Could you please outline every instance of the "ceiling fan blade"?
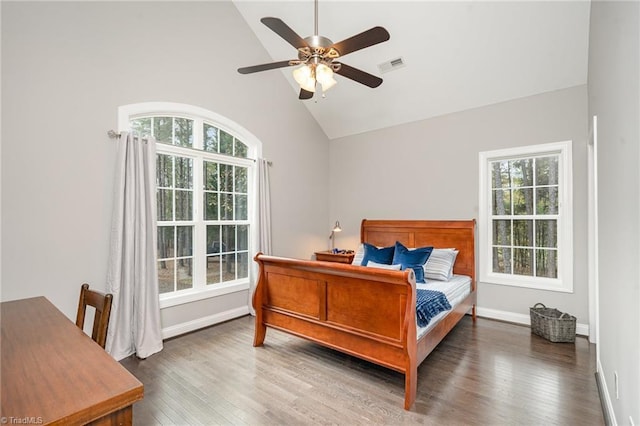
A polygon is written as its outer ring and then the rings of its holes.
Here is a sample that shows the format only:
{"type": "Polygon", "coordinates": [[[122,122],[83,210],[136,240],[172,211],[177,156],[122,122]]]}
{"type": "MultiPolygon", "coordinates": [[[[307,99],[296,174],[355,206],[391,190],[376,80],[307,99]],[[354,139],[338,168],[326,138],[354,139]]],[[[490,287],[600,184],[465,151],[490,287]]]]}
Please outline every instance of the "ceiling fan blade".
{"type": "Polygon", "coordinates": [[[334,44],[331,46],[339,52],[340,56],[344,56],[355,51],[380,43],[389,40],[390,35],[385,28],[378,26],[334,44]]]}
{"type": "Polygon", "coordinates": [[[383,79],[353,67],[347,65],[343,63],[340,63],[340,68],[336,73],[357,82],[372,88],[378,87],[383,83],[383,79]]]}
{"type": "Polygon", "coordinates": [[[307,42],[279,18],[269,17],[265,17],[261,19],[261,22],[285,40],[290,44],[297,49],[305,47],[309,47],[308,46],[307,42]]]}
{"type": "Polygon", "coordinates": [[[313,98],[314,94],[314,92],[311,92],[304,89],[302,89],[300,90],[299,99],[301,100],[305,100],[313,98]]]}
{"type": "Polygon", "coordinates": [[[285,60],[287,61],[282,61],[276,62],[257,65],[239,68],[237,71],[242,74],[248,74],[267,70],[285,67],[290,66],[290,60],[285,60]]]}

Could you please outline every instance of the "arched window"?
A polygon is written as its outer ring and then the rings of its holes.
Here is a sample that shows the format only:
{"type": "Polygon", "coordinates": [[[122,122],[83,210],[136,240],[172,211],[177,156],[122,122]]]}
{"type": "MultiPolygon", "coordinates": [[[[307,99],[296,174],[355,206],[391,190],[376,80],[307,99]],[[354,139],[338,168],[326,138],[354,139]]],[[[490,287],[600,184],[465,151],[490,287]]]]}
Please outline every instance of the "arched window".
{"type": "Polygon", "coordinates": [[[143,137],[149,135],[156,139],[157,248],[159,287],[163,307],[214,295],[249,288],[251,252],[255,236],[254,179],[255,158],[260,156],[261,144],[254,136],[237,124],[212,112],[188,105],[171,103],[142,103],[119,107],[119,130],[130,130],[143,137]]]}

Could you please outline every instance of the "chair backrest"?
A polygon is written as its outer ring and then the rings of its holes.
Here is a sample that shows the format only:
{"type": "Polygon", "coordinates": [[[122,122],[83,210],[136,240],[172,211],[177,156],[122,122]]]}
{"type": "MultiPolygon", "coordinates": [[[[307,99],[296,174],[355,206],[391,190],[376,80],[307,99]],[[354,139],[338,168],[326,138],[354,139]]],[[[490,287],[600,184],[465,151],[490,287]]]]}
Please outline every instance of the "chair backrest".
{"type": "Polygon", "coordinates": [[[104,294],[98,291],[90,290],[88,284],[84,283],[81,287],[77,316],[76,320],[76,324],[80,329],[84,329],[84,323],[87,305],[95,308],[95,314],[91,338],[103,348],[105,348],[107,332],[113,296],[110,294],[104,294]]]}

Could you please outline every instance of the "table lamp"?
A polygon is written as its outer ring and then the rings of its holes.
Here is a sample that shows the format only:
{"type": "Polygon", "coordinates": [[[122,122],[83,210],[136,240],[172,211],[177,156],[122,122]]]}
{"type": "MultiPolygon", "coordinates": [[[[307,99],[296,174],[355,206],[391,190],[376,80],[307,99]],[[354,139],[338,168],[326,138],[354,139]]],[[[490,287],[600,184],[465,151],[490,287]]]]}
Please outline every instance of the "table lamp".
{"type": "Polygon", "coordinates": [[[342,229],[341,229],[339,221],[336,221],[335,225],[329,237],[329,238],[331,241],[331,252],[334,252],[335,246],[335,233],[337,232],[341,232],[342,229]]]}

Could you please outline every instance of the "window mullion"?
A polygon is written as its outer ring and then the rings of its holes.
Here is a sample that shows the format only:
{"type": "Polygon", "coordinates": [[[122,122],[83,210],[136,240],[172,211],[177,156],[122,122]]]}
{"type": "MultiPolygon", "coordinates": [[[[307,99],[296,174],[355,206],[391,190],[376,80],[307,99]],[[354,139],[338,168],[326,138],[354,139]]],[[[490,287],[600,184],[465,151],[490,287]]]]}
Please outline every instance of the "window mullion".
{"type": "MultiPolygon", "coordinates": [[[[539,248],[537,240],[537,220],[534,218],[532,221],[532,242],[531,240],[532,248],[532,276],[534,277],[538,276],[537,269],[537,252],[539,248]]],[[[535,194],[534,196],[534,214],[535,212],[535,194]]]]}
{"type": "Polygon", "coordinates": [[[206,286],[206,270],[205,266],[206,262],[206,227],[203,218],[203,166],[202,158],[194,158],[193,186],[194,190],[194,209],[193,207],[194,221],[194,287],[203,288],[206,286]]]}
{"type": "Polygon", "coordinates": [[[194,130],[193,138],[193,148],[195,149],[202,150],[204,147],[203,134],[204,128],[204,124],[203,119],[198,117],[193,119],[193,132],[194,130]]]}
{"type": "Polygon", "coordinates": [[[173,291],[176,291],[178,287],[178,271],[177,248],[177,243],[178,239],[177,232],[177,226],[174,225],[172,228],[173,234],[173,256],[172,260],[173,264],[173,291]]]}

